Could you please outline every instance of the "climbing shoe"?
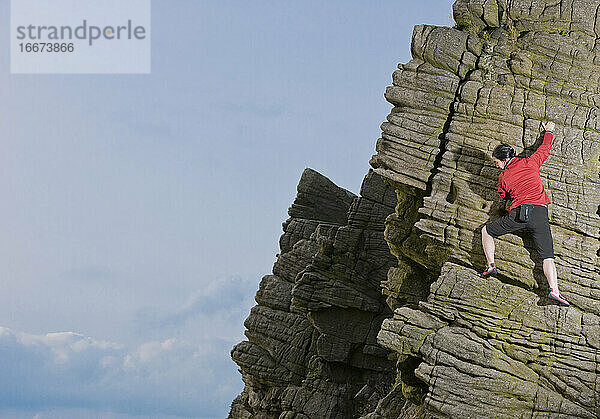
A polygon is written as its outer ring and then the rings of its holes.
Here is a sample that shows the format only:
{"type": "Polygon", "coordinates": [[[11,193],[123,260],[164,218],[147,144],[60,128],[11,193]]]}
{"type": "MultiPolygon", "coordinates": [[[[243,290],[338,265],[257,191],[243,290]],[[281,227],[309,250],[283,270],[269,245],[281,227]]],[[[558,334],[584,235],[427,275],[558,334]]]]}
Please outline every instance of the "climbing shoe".
{"type": "Polygon", "coordinates": [[[549,296],[549,298],[556,301],[562,306],[566,306],[566,307],[570,306],[570,305],[562,295],[559,294],[561,293],[557,293],[552,289],[550,289],[549,296]]]}
{"type": "Polygon", "coordinates": [[[493,262],[481,275],[482,277],[486,278],[491,276],[495,276],[497,274],[497,270],[493,262]]]}

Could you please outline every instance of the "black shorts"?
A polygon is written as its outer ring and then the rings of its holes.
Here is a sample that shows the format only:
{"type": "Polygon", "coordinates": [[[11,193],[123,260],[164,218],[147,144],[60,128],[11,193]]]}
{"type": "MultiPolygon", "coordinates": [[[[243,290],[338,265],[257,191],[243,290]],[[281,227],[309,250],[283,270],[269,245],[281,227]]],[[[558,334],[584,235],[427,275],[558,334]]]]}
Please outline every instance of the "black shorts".
{"type": "Polygon", "coordinates": [[[553,241],[548,218],[548,208],[544,205],[534,205],[527,222],[518,222],[520,207],[514,208],[505,216],[486,224],[487,233],[494,238],[523,229],[526,229],[531,232],[538,252],[542,259],[550,258],[554,258],[553,241]]]}

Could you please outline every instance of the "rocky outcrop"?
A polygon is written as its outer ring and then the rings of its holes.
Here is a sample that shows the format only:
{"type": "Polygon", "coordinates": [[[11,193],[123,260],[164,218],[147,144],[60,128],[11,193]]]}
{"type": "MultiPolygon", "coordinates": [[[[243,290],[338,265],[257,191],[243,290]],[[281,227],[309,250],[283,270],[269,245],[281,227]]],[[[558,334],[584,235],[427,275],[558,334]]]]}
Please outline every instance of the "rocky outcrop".
{"type": "Polygon", "coordinates": [[[598,317],[573,309],[566,309],[553,305],[538,305],[539,297],[518,286],[506,284],[496,279],[483,280],[471,269],[450,262],[444,265],[440,277],[431,287],[431,293],[417,311],[404,306],[396,310],[393,319],[385,321],[379,334],[380,342],[400,354],[415,357],[421,361],[414,372],[416,377],[429,384],[424,401],[427,408],[454,417],[480,417],[481,408],[486,408],[487,417],[527,417],[553,414],[557,416],[589,418],[598,417],[598,401],[597,384],[600,380],[597,374],[599,340],[598,317]]]}
{"type": "MultiPolygon", "coordinates": [[[[480,417],[482,407],[492,417],[600,417],[600,370],[598,346],[600,295],[599,247],[600,229],[599,129],[598,110],[600,99],[598,29],[596,22],[600,5],[598,1],[542,1],[460,0],[454,3],[455,29],[420,25],[414,29],[411,63],[400,65],[385,96],[394,105],[371,163],[377,173],[402,185],[397,191],[410,190],[410,196],[418,195],[422,199],[409,210],[416,221],[407,235],[404,213],[388,219],[385,238],[399,259],[401,274],[392,269],[384,286],[395,299],[388,299],[395,315],[384,322],[377,341],[403,359],[412,360],[410,367],[398,372],[411,381],[401,386],[404,397],[395,397],[398,404],[405,398],[434,416],[480,417]],[[532,153],[540,143],[540,121],[553,120],[557,125],[551,155],[541,168],[542,180],[551,199],[550,218],[561,291],[573,305],[563,309],[548,301],[548,285],[541,269],[541,262],[528,234],[507,235],[496,240],[496,263],[502,268],[499,279],[481,279],[475,271],[486,265],[479,239],[482,225],[506,212],[497,195],[497,172],[489,156],[499,141],[510,143],[522,157],[532,153]],[[402,304],[398,283],[411,290],[425,283],[431,284],[416,306],[402,304]]],[[[371,417],[390,417],[381,405],[371,417]]]]}
{"type": "Polygon", "coordinates": [[[289,271],[285,285],[261,285],[255,307],[246,323],[248,340],[235,347],[231,355],[240,366],[247,387],[233,405],[231,417],[258,417],[268,410],[273,417],[347,417],[382,418],[435,417],[491,417],[600,417],[600,42],[600,0],[457,0],[453,7],[456,27],[415,26],[410,63],[399,65],[384,96],[394,106],[386,120],[359,197],[354,198],[344,221],[342,193],[329,185],[331,198],[323,198],[322,186],[311,187],[320,198],[309,198],[310,192],[299,193],[294,205],[304,209],[283,224],[282,252],[272,272],[289,271]],[[540,121],[557,123],[551,153],[539,172],[552,203],[549,209],[560,287],[572,307],[558,307],[547,298],[548,286],[530,236],[526,233],[509,234],[496,240],[496,264],[501,268],[498,278],[483,279],[476,273],[486,264],[481,246],[481,226],[507,212],[497,195],[498,172],[489,156],[499,141],[510,143],[522,157],[531,154],[541,143],[540,121]],[[277,347],[265,335],[288,346],[277,347]],[[335,265],[343,253],[349,260],[335,265]],[[338,211],[338,216],[321,214],[338,211]]]}
{"type": "Polygon", "coordinates": [[[395,191],[383,182],[382,177],[370,171],[364,179],[360,198],[334,184],[328,179],[311,169],[305,169],[298,186],[298,195],[289,210],[290,217],[283,224],[284,233],[280,239],[281,251],[273,268],[273,274],[263,277],[256,295],[257,306],[253,307],[245,323],[247,340],[235,346],[231,353],[233,360],[239,365],[245,385],[243,392],[233,403],[230,417],[293,418],[347,418],[372,409],[390,388],[395,377],[394,363],[388,359],[388,351],[379,346],[376,340],[382,321],[392,315],[378,286],[395,263],[383,236],[385,217],[394,211],[395,191]]]}

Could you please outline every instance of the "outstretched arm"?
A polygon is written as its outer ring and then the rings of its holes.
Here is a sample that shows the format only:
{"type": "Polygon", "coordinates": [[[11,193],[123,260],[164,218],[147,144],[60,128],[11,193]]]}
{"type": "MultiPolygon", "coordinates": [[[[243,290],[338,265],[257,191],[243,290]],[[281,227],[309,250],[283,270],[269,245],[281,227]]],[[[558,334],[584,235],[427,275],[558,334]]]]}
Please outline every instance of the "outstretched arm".
{"type": "Polygon", "coordinates": [[[545,130],[544,139],[542,144],[538,148],[528,159],[531,163],[532,162],[539,168],[548,157],[549,155],[553,138],[553,132],[555,125],[552,121],[549,121],[542,124],[542,125],[545,130]]]}

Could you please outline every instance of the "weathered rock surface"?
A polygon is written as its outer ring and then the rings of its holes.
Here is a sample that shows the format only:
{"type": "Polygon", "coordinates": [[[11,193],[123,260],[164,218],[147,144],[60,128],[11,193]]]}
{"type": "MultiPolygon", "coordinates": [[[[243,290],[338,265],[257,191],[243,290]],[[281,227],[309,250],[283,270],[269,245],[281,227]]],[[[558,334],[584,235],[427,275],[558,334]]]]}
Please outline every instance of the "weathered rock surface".
{"type": "Polygon", "coordinates": [[[520,287],[503,283],[496,279],[483,279],[472,269],[449,263],[443,266],[441,277],[432,285],[428,300],[420,305],[420,311],[401,306],[396,310],[393,318],[385,321],[379,334],[380,340],[400,354],[416,357],[422,361],[413,373],[429,385],[424,404],[435,411],[457,417],[479,417],[481,409],[485,408],[490,417],[531,417],[534,412],[538,417],[552,413],[557,416],[591,418],[598,417],[600,397],[596,389],[600,379],[598,373],[598,316],[584,313],[574,308],[566,309],[553,305],[539,305],[540,297],[520,287]]]}
{"type": "MultiPolygon", "coordinates": [[[[404,191],[408,204],[405,213],[387,218],[386,238],[399,263],[382,285],[395,316],[384,322],[377,340],[409,363],[397,371],[405,378],[402,395],[431,416],[480,417],[483,408],[489,417],[600,417],[600,361],[598,347],[600,300],[599,240],[600,236],[600,132],[598,128],[600,28],[596,25],[600,1],[534,1],[459,0],[454,3],[455,28],[419,26],[414,29],[412,62],[399,66],[385,95],[394,106],[371,162],[376,172],[395,182],[400,202],[404,191]],[[550,156],[541,168],[542,180],[551,199],[550,214],[561,291],[573,305],[569,308],[560,308],[547,299],[548,287],[539,258],[528,233],[504,236],[496,240],[496,261],[501,271],[500,280],[479,278],[476,271],[486,265],[480,242],[481,225],[506,213],[497,195],[498,173],[489,156],[499,141],[510,143],[522,157],[531,153],[540,145],[540,121],[553,120],[557,126],[550,156]],[[423,282],[429,285],[416,304],[406,305],[406,290],[422,289],[423,282]],[[416,220],[407,233],[406,219],[416,220]]],[[[382,404],[370,417],[391,417],[382,404]]],[[[388,396],[401,404],[403,396],[388,396]]]]}
{"type": "Polygon", "coordinates": [[[530,417],[600,418],[600,54],[600,0],[456,0],[453,9],[457,25],[453,28],[422,25],[414,27],[411,62],[399,65],[384,96],[394,106],[383,126],[360,197],[351,197],[312,171],[313,182],[301,182],[280,242],[282,251],[271,275],[263,278],[255,307],[246,323],[248,340],[235,347],[231,356],[240,366],[246,387],[233,404],[230,417],[362,417],[371,419],[424,417],[530,417]],[[501,271],[498,279],[481,279],[477,273],[486,263],[481,246],[481,226],[507,212],[497,193],[498,172],[491,159],[491,151],[500,141],[510,143],[521,157],[531,154],[540,145],[543,119],[557,123],[552,149],[540,172],[551,203],[549,209],[561,293],[573,304],[568,308],[558,307],[547,298],[548,288],[535,247],[528,233],[509,234],[496,240],[496,263],[501,271]]]}
{"type": "Polygon", "coordinates": [[[338,187],[325,177],[307,168],[299,181],[297,197],[289,210],[290,218],[283,223],[284,234],[280,238],[281,251],[273,268],[273,274],[264,276],[255,298],[257,303],[245,322],[247,340],[233,347],[231,355],[240,368],[246,388],[232,405],[230,417],[299,418],[346,418],[356,416],[358,412],[372,409],[390,388],[395,376],[394,363],[388,359],[388,351],[379,346],[376,340],[382,321],[393,315],[380,290],[380,284],[396,261],[384,239],[384,219],[394,211],[396,201],[394,188],[384,184],[382,177],[370,171],[364,179],[360,197],[338,187]]]}

